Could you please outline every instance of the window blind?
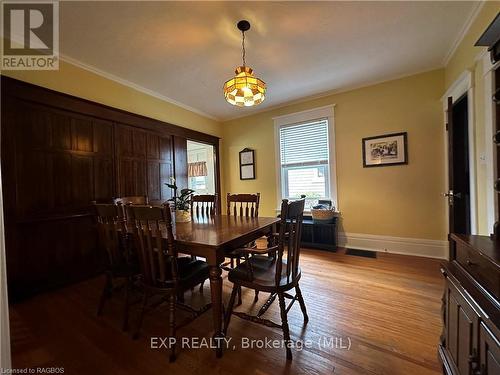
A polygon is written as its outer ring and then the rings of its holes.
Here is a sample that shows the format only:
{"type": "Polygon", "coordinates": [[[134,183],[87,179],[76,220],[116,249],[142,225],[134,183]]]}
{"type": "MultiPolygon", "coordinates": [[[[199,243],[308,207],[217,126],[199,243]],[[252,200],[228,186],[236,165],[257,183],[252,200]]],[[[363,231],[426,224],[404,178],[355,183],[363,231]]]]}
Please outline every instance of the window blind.
{"type": "Polygon", "coordinates": [[[281,167],[302,166],[328,164],[328,120],[324,118],[305,123],[283,126],[279,128],[280,149],[281,167]]]}

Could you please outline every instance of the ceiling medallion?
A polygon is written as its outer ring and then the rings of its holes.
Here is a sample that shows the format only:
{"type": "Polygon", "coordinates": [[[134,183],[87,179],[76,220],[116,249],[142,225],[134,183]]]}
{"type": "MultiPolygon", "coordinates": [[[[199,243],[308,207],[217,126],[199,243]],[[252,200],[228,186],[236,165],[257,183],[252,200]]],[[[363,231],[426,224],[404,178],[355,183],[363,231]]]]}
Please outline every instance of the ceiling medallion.
{"type": "Polygon", "coordinates": [[[265,100],[266,86],[264,81],[254,76],[253,71],[250,67],[246,66],[245,57],[245,31],[250,30],[250,23],[245,20],[240,20],[237,25],[238,29],[242,32],[242,55],[243,65],[236,68],[234,77],[225,82],[224,87],[224,97],[230,104],[238,106],[254,106],[259,104],[265,100]]]}

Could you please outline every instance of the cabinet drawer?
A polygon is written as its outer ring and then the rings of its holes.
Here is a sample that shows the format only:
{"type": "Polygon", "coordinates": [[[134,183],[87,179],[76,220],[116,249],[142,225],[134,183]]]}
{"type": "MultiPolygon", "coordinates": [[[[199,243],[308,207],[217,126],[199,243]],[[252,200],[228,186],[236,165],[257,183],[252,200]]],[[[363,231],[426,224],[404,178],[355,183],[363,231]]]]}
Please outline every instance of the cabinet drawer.
{"type": "Polygon", "coordinates": [[[459,242],[456,242],[456,261],[466,270],[481,284],[498,299],[500,298],[500,275],[494,265],[489,260],[473,249],[459,242]]]}

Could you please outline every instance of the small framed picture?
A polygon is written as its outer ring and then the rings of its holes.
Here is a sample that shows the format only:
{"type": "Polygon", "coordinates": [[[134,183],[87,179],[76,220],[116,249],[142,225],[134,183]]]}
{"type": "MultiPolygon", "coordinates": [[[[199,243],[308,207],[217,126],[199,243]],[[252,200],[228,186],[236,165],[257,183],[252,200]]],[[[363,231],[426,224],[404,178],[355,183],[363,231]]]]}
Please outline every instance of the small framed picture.
{"type": "Polygon", "coordinates": [[[240,152],[240,164],[243,165],[253,164],[254,162],[254,150],[251,150],[246,148],[240,152]]]}
{"type": "Polygon", "coordinates": [[[400,133],[396,133],[377,136],[364,138],[362,140],[363,163],[363,167],[375,167],[396,165],[403,164],[408,164],[407,135],[405,131],[400,133]]]}
{"type": "Polygon", "coordinates": [[[255,159],[254,150],[246,148],[239,152],[240,176],[240,180],[248,180],[255,179],[255,159]]]}

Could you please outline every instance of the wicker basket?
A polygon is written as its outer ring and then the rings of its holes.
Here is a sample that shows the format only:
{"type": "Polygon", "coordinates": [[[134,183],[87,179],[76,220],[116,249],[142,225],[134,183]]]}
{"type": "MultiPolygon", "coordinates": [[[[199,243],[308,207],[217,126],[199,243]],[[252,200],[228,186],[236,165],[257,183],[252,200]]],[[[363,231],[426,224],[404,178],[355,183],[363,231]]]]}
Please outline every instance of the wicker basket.
{"type": "Polygon", "coordinates": [[[336,211],[333,209],[311,209],[311,217],[312,215],[313,222],[325,224],[334,222],[333,221],[336,216],[336,211]]]}

